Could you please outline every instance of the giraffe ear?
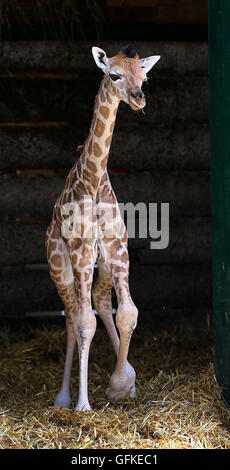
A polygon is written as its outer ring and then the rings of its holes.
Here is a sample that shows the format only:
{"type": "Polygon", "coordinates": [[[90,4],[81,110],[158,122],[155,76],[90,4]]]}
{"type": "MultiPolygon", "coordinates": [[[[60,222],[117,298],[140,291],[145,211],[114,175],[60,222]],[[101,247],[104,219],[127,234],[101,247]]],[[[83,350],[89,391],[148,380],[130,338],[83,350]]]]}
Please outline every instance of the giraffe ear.
{"type": "Polygon", "coordinates": [[[149,56],[151,57],[140,59],[141,68],[142,67],[145,71],[147,74],[149,71],[161,57],[162,56],[149,56]]]}
{"type": "Polygon", "coordinates": [[[100,68],[101,68],[104,72],[108,64],[108,59],[106,55],[105,51],[97,47],[92,47],[92,53],[97,66],[100,68]]]}

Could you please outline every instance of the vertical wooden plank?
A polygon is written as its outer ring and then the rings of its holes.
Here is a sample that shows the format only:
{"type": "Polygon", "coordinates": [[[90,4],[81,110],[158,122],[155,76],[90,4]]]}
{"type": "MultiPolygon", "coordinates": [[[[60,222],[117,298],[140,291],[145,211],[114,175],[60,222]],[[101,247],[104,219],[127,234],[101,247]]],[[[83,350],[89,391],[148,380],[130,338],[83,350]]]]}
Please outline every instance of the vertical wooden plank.
{"type": "Polygon", "coordinates": [[[217,379],[223,390],[223,398],[230,407],[230,134],[229,130],[230,120],[230,6],[230,0],[210,0],[209,5],[209,65],[210,87],[210,128],[211,162],[212,218],[213,260],[213,292],[215,348],[215,371],[217,379]]]}

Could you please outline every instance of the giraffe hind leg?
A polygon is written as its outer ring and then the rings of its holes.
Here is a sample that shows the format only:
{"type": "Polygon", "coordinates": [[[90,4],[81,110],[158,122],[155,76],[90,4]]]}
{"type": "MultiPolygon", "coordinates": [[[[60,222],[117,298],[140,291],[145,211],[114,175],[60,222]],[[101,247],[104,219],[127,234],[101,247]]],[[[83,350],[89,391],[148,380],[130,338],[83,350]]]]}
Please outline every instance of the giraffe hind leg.
{"type": "Polygon", "coordinates": [[[104,263],[103,259],[100,256],[97,260],[98,268],[98,277],[95,282],[93,286],[92,293],[93,303],[96,310],[99,316],[102,320],[105,326],[111,341],[114,350],[117,355],[119,344],[119,340],[112,314],[112,309],[111,290],[113,286],[112,280],[111,276],[104,263]]]}

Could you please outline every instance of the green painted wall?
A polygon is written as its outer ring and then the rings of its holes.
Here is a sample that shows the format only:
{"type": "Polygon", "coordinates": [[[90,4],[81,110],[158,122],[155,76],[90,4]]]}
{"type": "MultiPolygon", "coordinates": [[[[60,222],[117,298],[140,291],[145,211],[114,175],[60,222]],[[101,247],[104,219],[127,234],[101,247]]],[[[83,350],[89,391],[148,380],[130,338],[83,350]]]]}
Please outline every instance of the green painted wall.
{"type": "Polygon", "coordinates": [[[211,181],[212,203],[212,228],[213,274],[214,316],[215,350],[215,368],[217,380],[223,388],[223,397],[230,407],[230,0],[209,0],[209,70],[210,92],[210,132],[211,154],[211,181]]]}

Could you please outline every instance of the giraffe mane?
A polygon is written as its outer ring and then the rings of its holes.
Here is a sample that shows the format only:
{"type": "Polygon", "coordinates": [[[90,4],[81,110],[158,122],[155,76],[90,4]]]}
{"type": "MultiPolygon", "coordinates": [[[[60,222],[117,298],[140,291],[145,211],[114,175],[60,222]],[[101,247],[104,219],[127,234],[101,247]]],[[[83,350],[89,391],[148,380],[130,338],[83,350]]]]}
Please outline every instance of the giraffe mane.
{"type": "Polygon", "coordinates": [[[121,48],[121,52],[128,57],[133,58],[137,56],[137,53],[129,43],[128,45],[126,45],[121,48]]]}

